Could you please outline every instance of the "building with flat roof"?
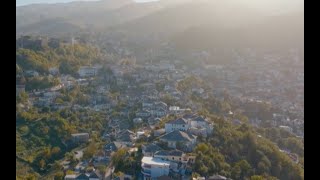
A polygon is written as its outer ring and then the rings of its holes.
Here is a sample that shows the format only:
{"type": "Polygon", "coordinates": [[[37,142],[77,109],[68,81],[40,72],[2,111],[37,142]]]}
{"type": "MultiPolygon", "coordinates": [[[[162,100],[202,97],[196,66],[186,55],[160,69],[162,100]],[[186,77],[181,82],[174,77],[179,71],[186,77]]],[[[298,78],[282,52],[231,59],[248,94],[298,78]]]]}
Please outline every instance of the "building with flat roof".
{"type": "Polygon", "coordinates": [[[89,134],[87,133],[78,133],[74,134],[71,134],[72,138],[72,141],[75,143],[83,143],[88,142],[89,138],[89,134]]]}
{"type": "Polygon", "coordinates": [[[144,176],[144,180],[152,180],[164,175],[168,175],[169,173],[170,162],[168,161],[163,160],[159,158],[149,157],[143,157],[141,161],[142,163],[141,165],[142,169],[141,171],[144,176]]]}

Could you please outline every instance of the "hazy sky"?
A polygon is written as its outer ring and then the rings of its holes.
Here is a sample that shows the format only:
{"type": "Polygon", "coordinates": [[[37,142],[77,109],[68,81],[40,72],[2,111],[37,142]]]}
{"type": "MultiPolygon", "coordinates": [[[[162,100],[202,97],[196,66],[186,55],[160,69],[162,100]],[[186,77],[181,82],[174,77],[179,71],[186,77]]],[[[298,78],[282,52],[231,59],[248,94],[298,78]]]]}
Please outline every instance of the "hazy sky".
{"type": "MultiPolygon", "coordinates": [[[[20,6],[29,4],[38,3],[58,3],[65,2],[80,1],[99,1],[97,0],[16,0],[16,6],[20,6]]],[[[137,2],[143,2],[156,1],[158,0],[133,0],[137,2]]]]}
{"type": "MultiPolygon", "coordinates": [[[[269,11],[271,9],[275,11],[275,12],[280,11],[285,11],[289,10],[293,8],[296,9],[296,8],[303,9],[304,4],[304,0],[240,0],[236,2],[238,3],[245,4],[246,6],[258,9],[262,11],[267,10],[269,11]]],[[[82,1],[100,1],[98,0],[16,0],[16,6],[20,6],[29,4],[38,3],[59,3],[63,2],[82,1]]],[[[157,0],[134,0],[133,1],[140,2],[144,2],[159,1],[157,0]]],[[[207,0],[210,1],[212,0],[207,0]]]]}

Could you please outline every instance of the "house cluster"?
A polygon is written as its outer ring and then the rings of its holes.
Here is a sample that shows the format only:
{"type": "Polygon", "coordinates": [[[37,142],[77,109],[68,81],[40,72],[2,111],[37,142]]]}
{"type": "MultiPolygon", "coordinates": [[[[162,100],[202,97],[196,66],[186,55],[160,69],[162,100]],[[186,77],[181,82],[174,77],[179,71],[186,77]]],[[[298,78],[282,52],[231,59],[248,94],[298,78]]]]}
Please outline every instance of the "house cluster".
{"type": "Polygon", "coordinates": [[[160,142],[161,142],[165,143],[168,147],[173,149],[177,148],[182,149],[189,152],[195,147],[197,140],[197,136],[190,133],[179,130],[174,130],[159,137],[160,142]]]}
{"type": "Polygon", "coordinates": [[[136,116],[139,117],[143,118],[147,118],[151,116],[156,117],[162,117],[166,115],[167,115],[168,111],[168,105],[165,103],[161,101],[143,101],[142,104],[142,109],[140,111],[136,112],[136,116]]]}
{"type": "Polygon", "coordinates": [[[142,146],[142,152],[144,156],[141,163],[142,171],[143,176],[144,174],[144,179],[155,179],[163,176],[167,176],[179,179],[183,177],[188,177],[192,174],[191,167],[195,160],[195,156],[190,153],[196,145],[198,136],[207,136],[213,132],[213,124],[207,119],[203,117],[196,114],[186,114],[176,119],[165,123],[165,128],[163,129],[154,130],[153,133],[158,136],[157,140],[152,143],[148,144],[142,146]],[[168,148],[172,150],[164,150],[164,148],[168,148]]]}
{"type": "Polygon", "coordinates": [[[192,172],[191,170],[191,166],[195,161],[195,156],[191,154],[186,154],[185,152],[178,150],[164,150],[156,144],[150,143],[152,144],[142,145],[142,151],[144,156],[141,161],[141,168],[142,168],[141,172],[145,180],[150,179],[154,179],[165,176],[174,177],[190,176],[192,172]]]}
{"type": "Polygon", "coordinates": [[[104,134],[104,139],[110,141],[110,143],[105,144],[103,148],[98,150],[97,154],[93,157],[93,162],[96,164],[103,163],[107,164],[110,162],[112,154],[120,149],[125,148],[129,150],[130,151],[136,151],[135,142],[139,139],[144,137],[147,138],[148,136],[145,132],[141,131],[135,132],[125,129],[127,130],[117,130],[116,132],[108,133],[104,134]]]}
{"type": "MultiPolygon", "coordinates": [[[[134,146],[137,139],[137,134],[129,130],[124,130],[116,134],[115,139],[116,140],[111,142],[104,145],[101,149],[97,149],[94,155],[88,159],[84,159],[79,162],[73,169],[74,173],[65,176],[65,179],[76,180],[84,179],[93,180],[98,180],[109,179],[105,176],[111,176],[114,170],[112,167],[108,167],[110,164],[112,155],[120,149],[126,149],[128,152],[130,154],[137,151],[137,148],[134,146]],[[102,165],[107,167],[106,171],[110,171],[109,173],[103,174],[97,169],[102,165]]],[[[89,133],[79,133],[71,135],[71,142],[77,144],[84,143],[89,141],[89,133]]],[[[80,160],[83,155],[83,150],[81,150],[76,152],[76,158],[80,160]]],[[[65,170],[70,169],[70,166],[65,166],[65,170]]]]}
{"type": "MultiPolygon", "coordinates": [[[[271,126],[279,128],[291,133],[295,134],[296,136],[303,137],[304,135],[304,120],[302,119],[290,119],[289,116],[283,115],[285,114],[274,113],[271,120],[269,120],[271,126]]],[[[261,122],[261,120],[252,120],[252,122],[256,124],[260,124],[261,122]]]]}
{"type": "Polygon", "coordinates": [[[299,162],[299,156],[297,154],[293,153],[292,153],[289,151],[288,150],[284,150],[280,149],[280,152],[282,152],[286,154],[294,163],[298,164],[299,162]]]}
{"type": "MultiPolygon", "coordinates": [[[[303,121],[304,107],[304,69],[303,71],[304,63],[302,54],[299,50],[289,51],[280,53],[272,51],[268,52],[264,52],[257,49],[249,48],[247,49],[227,50],[230,61],[227,65],[214,65],[208,62],[204,56],[199,59],[199,64],[203,65],[200,76],[204,79],[208,79],[213,83],[208,83],[208,85],[214,84],[214,91],[218,91],[221,89],[228,89],[229,93],[236,99],[259,99],[263,101],[271,102],[272,106],[280,109],[288,115],[290,114],[295,117],[292,119],[299,119],[303,121]]],[[[298,135],[302,135],[301,129],[304,129],[300,125],[294,133],[298,135]]],[[[211,53],[212,58],[219,55],[217,53],[211,53]]],[[[291,127],[295,126],[287,125],[291,127]]]]}
{"type": "Polygon", "coordinates": [[[38,49],[36,50],[42,49],[46,47],[57,48],[61,46],[66,44],[70,44],[83,43],[84,41],[83,39],[79,38],[72,37],[60,38],[51,38],[39,36],[21,36],[16,39],[16,48],[23,48],[38,49]]]}
{"type": "MultiPolygon", "coordinates": [[[[120,121],[115,119],[111,120],[111,130],[104,134],[103,138],[109,141],[102,149],[98,149],[96,154],[91,159],[89,162],[96,168],[99,164],[107,165],[111,162],[111,158],[114,153],[120,149],[125,149],[129,153],[137,151],[136,144],[138,140],[143,138],[147,140],[153,132],[155,135],[156,131],[162,130],[161,131],[152,142],[146,143],[141,146],[143,157],[141,161],[142,172],[144,179],[164,178],[179,179],[183,177],[190,177],[192,173],[192,165],[195,161],[195,156],[191,153],[190,153],[197,143],[197,137],[203,135],[203,136],[211,134],[213,130],[213,124],[207,119],[201,116],[194,114],[186,114],[174,120],[165,123],[165,128],[161,129],[155,130],[141,126],[134,132],[127,129],[119,127],[120,121]]],[[[72,140],[75,142],[87,142],[88,134],[84,133],[72,134],[72,140]]],[[[79,164],[79,173],[84,173],[80,170],[85,168],[89,164],[79,164]]],[[[145,104],[144,105],[145,108],[152,106],[155,103],[145,104]]],[[[140,118],[134,118],[137,123],[143,120],[140,118]]],[[[158,117],[159,122],[163,121],[159,118],[158,117]]]]}
{"type": "Polygon", "coordinates": [[[23,84],[17,84],[16,87],[16,95],[20,95],[18,94],[23,93],[25,92],[25,85],[23,84]]]}
{"type": "MultiPolygon", "coordinates": [[[[101,180],[105,179],[105,173],[97,169],[101,165],[107,166],[109,163],[108,159],[106,159],[106,152],[99,150],[93,155],[93,157],[88,160],[83,159],[81,160],[82,156],[83,158],[84,149],[82,149],[74,152],[74,158],[75,158],[80,161],[74,166],[70,166],[70,161],[63,161],[62,164],[64,171],[70,170],[74,173],[68,174],[66,175],[64,179],[67,180],[101,180]]],[[[67,141],[67,146],[71,145],[74,147],[81,144],[86,143],[90,141],[90,137],[89,133],[78,133],[74,134],[71,134],[71,139],[67,141]]]]}
{"type": "Polygon", "coordinates": [[[77,174],[70,174],[65,176],[64,180],[101,180],[103,179],[103,175],[97,170],[94,170],[94,171],[86,173],[82,173],[75,175],[77,174]]]}
{"type": "MultiPolygon", "coordinates": [[[[144,156],[141,161],[141,171],[144,180],[151,180],[155,179],[160,180],[164,179],[168,180],[179,179],[190,179],[192,172],[191,167],[195,161],[195,156],[190,153],[186,153],[177,149],[168,151],[169,150],[164,150],[160,147],[155,144],[151,143],[142,146],[142,151],[144,156]]],[[[217,174],[207,177],[203,177],[193,178],[193,180],[228,180],[226,177],[217,174]]]]}
{"type": "Polygon", "coordinates": [[[81,66],[78,72],[78,73],[81,78],[86,77],[92,77],[97,75],[99,68],[100,67],[81,66]]]}
{"type": "MultiPolygon", "coordinates": [[[[138,111],[135,112],[136,117],[142,118],[143,119],[156,118],[160,118],[170,114],[173,114],[180,115],[191,109],[185,108],[181,108],[178,106],[172,105],[174,106],[169,106],[165,103],[159,99],[163,98],[168,93],[159,92],[151,87],[147,85],[145,85],[148,90],[139,95],[134,98],[130,97],[126,99],[128,99],[128,106],[132,106],[129,104],[136,102],[137,102],[141,103],[141,107],[139,107],[138,111]]],[[[173,96],[173,95],[171,96],[176,98],[180,96],[173,96]]],[[[177,99],[174,100],[178,101],[177,99]]]]}
{"type": "Polygon", "coordinates": [[[170,121],[165,124],[165,132],[168,133],[178,130],[179,131],[181,131],[193,134],[198,136],[201,135],[201,136],[206,137],[212,133],[213,131],[213,124],[207,119],[201,116],[194,114],[187,114],[177,119],[170,121]]]}
{"type": "MultiPolygon", "coordinates": [[[[203,51],[194,55],[204,67],[193,68],[187,68],[179,60],[169,61],[165,58],[152,62],[136,63],[135,59],[124,59],[117,64],[109,66],[111,72],[99,74],[100,65],[79,67],[78,77],[59,74],[58,68],[52,66],[49,70],[50,76],[57,76],[62,85],[39,91],[29,92],[29,99],[33,105],[40,107],[49,107],[53,110],[68,108],[78,112],[85,109],[101,113],[101,117],[105,118],[108,122],[105,134],[101,137],[109,142],[92,157],[91,163],[95,166],[102,164],[106,165],[110,162],[112,154],[118,150],[124,148],[131,152],[136,150],[135,144],[140,139],[147,139],[151,136],[156,137],[154,141],[143,145],[142,150],[144,156],[141,163],[143,179],[165,178],[169,176],[174,179],[190,176],[191,170],[190,166],[194,161],[194,157],[190,153],[201,137],[207,137],[213,133],[213,123],[205,117],[195,114],[186,114],[191,108],[194,112],[202,108],[200,103],[196,103],[189,98],[191,94],[206,100],[212,94],[219,100],[225,98],[223,89],[230,89],[230,95],[235,99],[239,99],[239,107],[251,99],[271,100],[272,105],[303,115],[302,95],[289,98],[283,95],[291,89],[298,89],[297,94],[302,94],[304,74],[300,72],[298,68],[286,75],[283,69],[273,62],[278,57],[266,56],[264,61],[257,63],[256,56],[251,49],[246,52],[247,59],[235,51],[231,53],[235,59],[230,66],[218,65],[211,65],[203,61],[216,54],[203,51]],[[81,104],[66,102],[62,103],[56,100],[63,96],[61,88],[70,89],[77,85],[84,89],[93,89],[82,94],[88,102],[81,104]],[[178,82],[191,75],[196,76],[204,80],[207,87],[197,86],[186,89],[186,93],[178,90],[178,82]],[[179,117],[164,124],[164,128],[157,129],[164,118],[172,114],[179,117]],[[138,129],[134,132],[129,130],[131,125],[131,120],[138,129]],[[271,67],[270,62],[277,65],[271,67]],[[295,80],[297,73],[298,81],[295,80]],[[285,88],[277,85],[282,84],[285,88]]],[[[275,115],[272,120],[274,126],[299,134],[303,134],[304,119],[298,116],[295,120],[288,120],[287,116],[282,116],[275,115]],[[299,127],[294,129],[290,127],[299,127]]],[[[88,167],[86,163],[77,165],[78,175],[67,175],[65,179],[93,179],[99,176],[97,171],[87,172],[81,171],[82,167],[88,167]]],[[[49,40],[39,38],[35,40],[25,37],[16,41],[18,46],[41,46],[49,40]]],[[[71,135],[71,141],[75,144],[89,142],[89,133],[79,133],[71,135]]],[[[31,70],[24,72],[26,76],[35,77],[40,76],[38,72],[31,70]]],[[[26,86],[18,82],[16,86],[17,93],[24,92],[26,86]]],[[[200,179],[225,179],[224,177],[217,175],[200,179]]],[[[59,46],[60,41],[51,39],[50,46],[59,46]]],[[[240,120],[234,119],[233,124],[240,124],[240,120]]],[[[253,121],[258,125],[261,121],[257,119],[253,121]]],[[[82,115],[81,120],[89,117],[82,115]]]]}
{"type": "Polygon", "coordinates": [[[213,175],[208,177],[201,177],[193,178],[193,180],[232,180],[229,178],[227,178],[223,176],[216,174],[217,175],[213,175]]]}
{"type": "MultiPolygon", "coordinates": [[[[213,132],[213,123],[208,119],[196,114],[184,114],[177,118],[166,123],[164,128],[156,130],[141,126],[135,132],[131,131],[126,128],[120,128],[121,124],[121,121],[116,119],[110,120],[109,128],[111,128],[108,132],[104,134],[103,139],[110,141],[102,149],[98,149],[96,154],[91,159],[89,162],[95,167],[102,164],[107,166],[111,162],[111,158],[114,153],[120,149],[126,149],[128,153],[137,151],[136,144],[138,140],[143,138],[147,140],[153,132],[155,138],[152,142],[144,144],[141,146],[143,156],[141,164],[142,168],[141,172],[145,179],[152,179],[165,176],[175,179],[177,178],[188,177],[192,174],[192,165],[195,161],[195,156],[191,153],[197,142],[197,138],[200,136],[206,137],[213,132]]],[[[77,143],[87,142],[89,138],[89,134],[85,133],[80,133],[76,134],[72,134],[72,142],[77,143]]],[[[163,103],[144,103],[143,108],[149,108],[155,105],[161,107],[167,105],[163,103]]],[[[79,165],[79,173],[82,173],[81,169],[85,169],[88,165],[79,165]]],[[[134,121],[140,124],[143,120],[140,118],[135,118],[134,121]]],[[[157,118],[160,123],[162,118],[157,118]]]]}
{"type": "MultiPolygon", "coordinates": [[[[90,178],[90,174],[85,170],[89,167],[93,167],[95,170],[95,167],[99,167],[100,165],[109,166],[110,164],[112,155],[120,149],[126,149],[129,155],[130,154],[139,150],[135,147],[135,143],[138,138],[136,133],[133,132],[129,130],[124,130],[116,134],[116,137],[112,137],[116,140],[110,142],[110,143],[105,144],[102,149],[97,149],[96,153],[92,156],[88,162],[86,161],[79,162],[77,166],[75,168],[76,175],[73,175],[75,178],[77,174],[77,177],[81,175],[81,177],[86,178],[84,175],[85,175],[89,178],[90,178]]],[[[99,178],[99,180],[105,179],[105,175],[97,175],[99,178]]],[[[113,170],[112,167],[106,169],[112,171],[111,174],[113,173],[114,169],[113,170]]],[[[131,179],[133,178],[129,176],[131,175],[126,175],[127,178],[131,179]]],[[[79,136],[78,133],[77,136],[79,136]]]]}
{"type": "Polygon", "coordinates": [[[169,61],[167,60],[161,60],[160,62],[156,63],[154,63],[146,64],[145,67],[146,70],[158,71],[171,70],[175,70],[175,65],[169,61]]]}
{"type": "Polygon", "coordinates": [[[85,143],[89,141],[89,133],[77,133],[75,134],[71,134],[72,140],[73,143],[77,144],[81,143],[85,143]]]}
{"type": "Polygon", "coordinates": [[[38,107],[48,107],[59,108],[63,108],[68,104],[60,104],[55,102],[55,99],[61,95],[61,94],[59,91],[59,90],[49,88],[47,89],[34,91],[29,93],[29,98],[33,105],[37,106],[38,107]]]}

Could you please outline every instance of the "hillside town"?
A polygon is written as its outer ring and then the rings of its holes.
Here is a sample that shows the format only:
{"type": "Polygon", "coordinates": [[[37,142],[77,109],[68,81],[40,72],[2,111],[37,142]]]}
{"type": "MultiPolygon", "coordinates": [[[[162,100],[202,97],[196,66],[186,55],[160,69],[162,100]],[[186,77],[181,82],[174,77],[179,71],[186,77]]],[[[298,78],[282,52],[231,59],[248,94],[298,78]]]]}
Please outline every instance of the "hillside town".
{"type": "MultiPolygon", "coordinates": [[[[304,76],[298,51],[289,51],[289,57],[279,57],[275,54],[269,53],[263,54],[264,61],[256,61],[255,50],[247,49],[243,55],[233,50],[234,59],[229,66],[208,64],[205,60],[211,55],[205,52],[196,53],[194,57],[200,64],[196,67],[187,67],[182,60],[163,59],[141,62],[133,58],[122,58],[114,64],[94,64],[80,67],[77,76],[59,73],[59,67],[50,67],[48,75],[31,69],[25,71],[19,76],[30,77],[58,78],[59,84],[49,88],[28,90],[23,82],[17,81],[16,88],[17,96],[24,92],[29,96],[27,105],[19,104],[23,109],[29,109],[33,107],[47,108],[53,111],[68,109],[75,111],[87,111],[97,113],[104,118],[107,124],[101,137],[106,142],[101,149],[97,149],[92,157],[83,158],[83,149],[79,148],[73,152],[79,161],[77,164],[72,165],[66,160],[60,161],[65,171],[71,170],[73,173],[65,175],[65,180],[94,179],[132,179],[138,177],[145,180],[156,179],[190,179],[192,175],[192,165],[195,161],[193,150],[201,139],[208,137],[215,131],[215,124],[213,120],[198,113],[203,109],[203,104],[198,101],[212,101],[213,97],[219,101],[229,101],[237,106],[224,105],[219,112],[225,120],[237,124],[243,124],[235,115],[244,112],[248,117],[250,123],[254,126],[277,127],[294,134],[298,137],[304,137],[304,107],[303,96],[304,76]],[[141,156],[139,172],[128,169],[122,174],[115,174],[112,158],[120,149],[124,149],[127,158],[141,156]],[[74,88],[79,88],[83,90],[82,103],[63,101],[64,92],[74,88]],[[294,59],[289,66],[297,68],[290,71],[283,66],[277,66],[277,61],[282,58],[294,59]],[[266,114],[260,113],[259,104],[265,108],[266,114]],[[100,164],[107,168],[103,171],[96,169],[100,164]],[[88,172],[88,166],[92,168],[88,172]]],[[[83,131],[71,134],[71,138],[63,143],[68,147],[80,147],[90,141],[95,132],[89,132],[83,129],[83,131]]],[[[215,180],[228,178],[218,174],[213,174],[207,177],[198,177],[197,179],[215,180]]],[[[91,119],[89,113],[81,115],[80,119],[91,119]]],[[[287,152],[294,161],[298,162],[297,157],[287,152]]],[[[56,41],[51,40],[51,46],[58,46],[56,41]]],[[[38,40],[36,44],[40,46],[42,41],[38,40]]],[[[75,40],[65,43],[75,44],[75,40]]]]}
{"type": "Polygon", "coordinates": [[[304,180],[304,11],[304,0],[225,0],[221,1],[207,0],[40,0],[16,0],[16,180],[209,180],[304,180]]]}

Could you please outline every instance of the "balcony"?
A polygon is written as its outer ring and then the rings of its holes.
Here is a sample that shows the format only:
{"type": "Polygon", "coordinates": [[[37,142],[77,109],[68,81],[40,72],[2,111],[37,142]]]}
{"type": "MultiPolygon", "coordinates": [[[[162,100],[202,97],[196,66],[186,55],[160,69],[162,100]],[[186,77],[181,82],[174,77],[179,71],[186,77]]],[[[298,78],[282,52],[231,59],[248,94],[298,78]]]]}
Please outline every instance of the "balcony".
{"type": "Polygon", "coordinates": [[[145,169],[145,168],[150,169],[151,167],[151,165],[143,163],[142,162],[142,166],[141,167],[145,169]]]}
{"type": "Polygon", "coordinates": [[[151,176],[151,171],[146,169],[142,169],[141,172],[143,174],[146,176],[151,176]]]}

